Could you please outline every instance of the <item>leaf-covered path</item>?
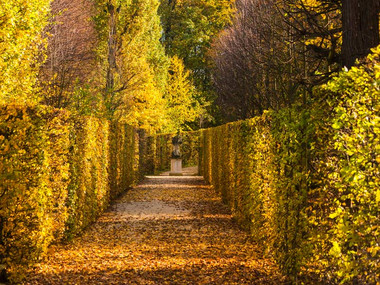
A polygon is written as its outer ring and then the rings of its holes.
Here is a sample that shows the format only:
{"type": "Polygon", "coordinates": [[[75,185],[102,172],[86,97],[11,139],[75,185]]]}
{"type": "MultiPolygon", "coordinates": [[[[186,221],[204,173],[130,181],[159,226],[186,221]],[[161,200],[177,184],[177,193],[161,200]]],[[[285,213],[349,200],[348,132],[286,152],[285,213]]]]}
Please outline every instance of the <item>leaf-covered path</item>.
{"type": "Polygon", "coordinates": [[[240,230],[232,219],[230,213],[210,187],[205,185],[201,177],[182,176],[178,177],[157,176],[149,177],[137,187],[131,190],[118,200],[113,205],[105,214],[80,237],[65,245],[58,245],[51,248],[48,260],[32,268],[25,284],[280,284],[281,280],[272,264],[259,256],[257,246],[251,243],[246,233],[240,230]]]}

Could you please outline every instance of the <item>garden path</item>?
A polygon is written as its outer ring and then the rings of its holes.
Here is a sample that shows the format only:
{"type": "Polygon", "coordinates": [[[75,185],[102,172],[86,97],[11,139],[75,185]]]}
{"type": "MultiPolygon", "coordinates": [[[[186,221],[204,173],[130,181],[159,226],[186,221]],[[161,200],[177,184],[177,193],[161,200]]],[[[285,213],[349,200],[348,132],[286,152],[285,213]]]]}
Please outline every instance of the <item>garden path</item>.
{"type": "MultiPolygon", "coordinates": [[[[273,264],[268,260],[260,257],[258,246],[251,242],[247,234],[239,228],[232,218],[229,210],[222,203],[211,187],[205,184],[202,177],[194,176],[171,177],[167,176],[149,176],[139,185],[121,197],[90,227],[79,237],[67,244],[52,246],[47,259],[30,270],[26,284],[227,284],[282,284],[281,278],[273,264]]],[[[187,169],[187,174],[191,174],[191,170],[187,169]]]]}

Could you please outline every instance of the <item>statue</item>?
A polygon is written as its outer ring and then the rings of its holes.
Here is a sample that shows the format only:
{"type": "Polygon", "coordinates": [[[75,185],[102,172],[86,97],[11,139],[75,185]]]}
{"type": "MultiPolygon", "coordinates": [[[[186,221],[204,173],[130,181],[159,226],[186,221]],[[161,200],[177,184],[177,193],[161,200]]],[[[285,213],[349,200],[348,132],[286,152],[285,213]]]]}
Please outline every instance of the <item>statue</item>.
{"type": "Polygon", "coordinates": [[[182,162],[180,150],[180,146],[182,143],[182,139],[180,135],[179,130],[176,135],[172,139],[173,148],[171,160],[171,171],[169,175],[174,176],[182,176],[182,162]]]}
{"type": "Polygon", "coordinates": [[[182,143],[182,138],[179,133],[179,130],[176,135],[176,136],[173,137],[172,140],[173,147],[172,156],[173,159],[177,159],[181,158],[180,147],[180,146],[182,143]]]}

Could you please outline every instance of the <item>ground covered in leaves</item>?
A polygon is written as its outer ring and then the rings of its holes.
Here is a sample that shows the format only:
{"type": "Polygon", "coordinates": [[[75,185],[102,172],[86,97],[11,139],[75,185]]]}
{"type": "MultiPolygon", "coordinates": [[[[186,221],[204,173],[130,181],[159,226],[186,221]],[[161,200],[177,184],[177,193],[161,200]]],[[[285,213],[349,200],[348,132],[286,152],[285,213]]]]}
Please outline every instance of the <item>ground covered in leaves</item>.
{"type": "Polygon", "coordinates": [[[67,244],[52,247],[47,260],[31,269],[25,284],[281,284],[281,279],[272,263],[260,257],[258,247],[249,241],[248,235],[237,227],[228,210],[209,186],[205,185],[201,177],[188,176],[178,177],[157,176],[147,178],[143,183],[128,192],[118,200],[113,205],[105,214],[80,237],[67,244]]]}

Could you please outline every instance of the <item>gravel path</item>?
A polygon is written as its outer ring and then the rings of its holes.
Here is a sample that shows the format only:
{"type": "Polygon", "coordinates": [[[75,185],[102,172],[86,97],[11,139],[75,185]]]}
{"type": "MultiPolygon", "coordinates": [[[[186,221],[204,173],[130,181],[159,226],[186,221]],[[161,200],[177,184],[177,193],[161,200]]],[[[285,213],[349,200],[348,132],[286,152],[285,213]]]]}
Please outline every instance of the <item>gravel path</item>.
{"type": "Polygon", "coordinates": [[[68,244],[51,247],[48,260],[32,268],[25,284],[240,284],[281,284],[281,280],[271,262],[259,257],[257,246],[251,243],[246,233],[240,230],[232,219],[229,211],[221,202],[211,187],[205,185],[201,177],[193,176],[174,177],[162,176],[146,177],[144,182],[124,195],[93,225],[85,233],[68,244]]]}

